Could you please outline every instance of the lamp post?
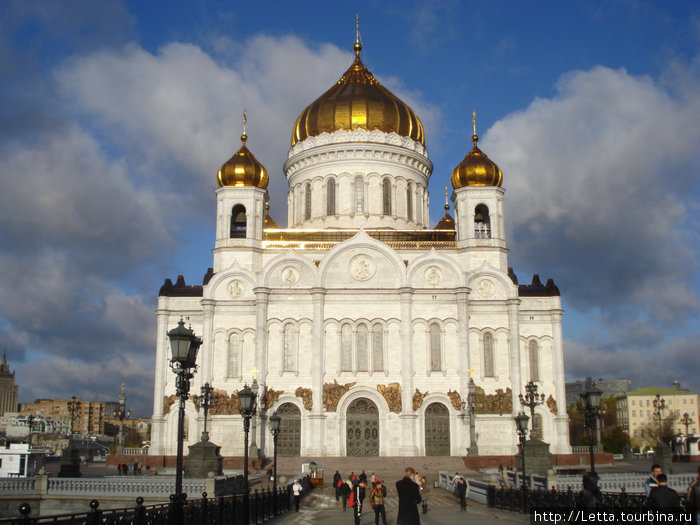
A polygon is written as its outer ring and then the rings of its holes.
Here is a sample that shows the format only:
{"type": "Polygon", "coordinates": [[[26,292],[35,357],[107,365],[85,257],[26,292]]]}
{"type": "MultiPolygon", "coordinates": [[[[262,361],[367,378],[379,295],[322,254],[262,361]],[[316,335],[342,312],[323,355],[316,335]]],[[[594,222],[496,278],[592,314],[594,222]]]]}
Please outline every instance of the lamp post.
{"type": "Polygon", "coordinates": [[[593,443],[594,439],[594,432],[598,416],[600,400],[603,392],[601,391],[591,384],[590,383],[580,395],[583,402],[586,426],[587,425],[589,433],[589,447],[591,467],[591,473],[595,473],[595,466],[594,447],[593,443]]]}
{"type": "Polygon", "coordinates": [[[521,406],[530,408],[532,425],[531,440],[534,436],[535,414],[535,407],[545,402],[545,393],[538,394],[538,386],[534,381],[530,381],[525,385],[526,394],[524,397],[522,393],[519,396],[521,406]]]}
{"type": "Polygon", "coordinates": [[[241,414],[243,416],[244,424],[244,479],[246,493],[248,490],[248,445],[250,426],[250,419],[256,414],[256,408],[255,404],[256,398],[255,393],[245,384],[243,389],[238,392],[241,414]]]}
{"type": "Polygon", "coordinates": [[[478,448],[475,427],[475,396],[476,384],[471,376],[468,385],[468,391],[467,400],[461,403],[461,412],[460,416],[464,422],[464,417],[468,417],[469,422],[470,440],[470,445],[468,449],[468,455],[471,457],[478,456],[478,448]]]}
{"type": "Polygon", "coordinates": [[[690,418],[688,413],[686,412],[680,420],[679,423],[685,426],[685,434],[688,435],[689,433],[688,429],[690,424],[694,421],[690,418]]]}
{"type": "Polygon", "coordinates": [[[189,395],[190,381],[194,376],[196,369],[196,359],[199,348],[202,343],[201,339],[195,336],[194,332],[184,326],[184,322],[181,318],[177,327],[168,332],[172,355],[170,365],[176,376],[176,394],[179,398],[177,448],[175,492],[173,500],[174,504],[175,525],[183,523],[182,500],[183,454],[184,428],[185,402],[189,395]]]}
{"type": "Polygon", "coordinates": [[[78,412],[80,407],[80,400],[77,399],[76,396],[72,396],[70,400],[68,401],[67,405],[68,411],[70,415],[70,435],[71,441],[75,433],[74,422],[75,416],[78,412]]]}
{"type": "Polygon", "coordinates": [[[122,382],[121,387],[121,391],[118,399],[119,407],[118,409],[119,413],[119,427],[118,446],[117,455],[121,455],[123,453],[124,441],[124,419],[126,412],[126,405],[125,384],[126,383],[122,382]]]}
{"type": "Polygon", "coordinates": [[[213,392],[213,388],[207,381],[201,388],[201,399],[200,406],[202,407],[204,416],[204,426],[201,439],[203,441],[208,441],[207,423],[208,411],[211,405],[211,397],[213,392]]]}
{"type": "Polygon", "coordinates": [[[29,430],[29,434],[28,439],[30,447],[31,448],[32,441],[32,437],[34,422],[34,416],[30,414],[27,418],[27,421],[29,430]]]}
{"type": "Polygon", "coordinates": [[[525,413],[521,412],[515,417],[516,430],[519,436],[520,450],[522,468],[521,491],[521,504],[522,512],[527,512],[527,490],[525,462],[525,452],[526,440],[530,418],[525,413]]]}
{"type": "MultiPolygon", "coordinates": [[[[255,411],[252,418],[252,423],[251,442],[249,450],[249,456],[254,457],[258,457],[258,448],[256,443],[257,425],[257,419],[255,411]]],[[[259,387],[256,376],[254,378],[250,388],[254,395],[254,405],[257,404],[259,389],[259,387]]]]}
{"type": "Polygon", "coordinates": [[[275,412],[269,417],[269,427],[273,437],[273,488],[275,496],[275,516],[277,513],[277,447],[278,437],[280,430],[281,417],[275,412]]]}
{"type": "Polygon", "coordinates": [[[665,399],[660,396],[658,393],[653,401],[654,412],[654,416],[657,418],[659,430],[658,433],[658,438],[660,444],[662,441],[662,422],[663,412],[666,408],[666,404],[665,399]]]}

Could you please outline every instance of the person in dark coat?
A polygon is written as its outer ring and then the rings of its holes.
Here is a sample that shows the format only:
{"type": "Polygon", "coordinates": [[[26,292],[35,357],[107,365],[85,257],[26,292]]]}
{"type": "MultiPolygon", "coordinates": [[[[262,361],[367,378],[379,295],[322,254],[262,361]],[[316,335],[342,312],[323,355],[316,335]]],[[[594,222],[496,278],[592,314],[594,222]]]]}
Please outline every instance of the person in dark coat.
{"type": "Polygon", "coordinates": [[[343,508],[344,512],[347,508],[348,500],[353,489],[353,485],[351,481],[347,479],[347,481],[342,483],[340,488],[340,492],[342,500],[343,508]]]}
{"type": "Polygon", "coordinates": [[[668,482],[667,476],[664,474],[659,474],[656,478],[658,486],[652,488],[647,499],[647,506],[651,509],[659,509],[680,508],[681,504],[680,497],[676,491],[667,486],[668,482]]]}
{"type": "Polygon", "coordinates": [[[583,489],[580,495],[580,506],[582,510],[592,510],[596,509],[600,506],[601,498],[601,492],[598,486],[598,477],[597,473],[592,472],[588,472],[583,475],[582,485],[583,483],[583,489]]]}
{"type": "Polygon", "coordinates": [[[341,494],[340,487],[341,489],[342,480],[341,476],[337,470],[336,471],[333,477],[333,485],[335,489],[335,494],[337,503],[340,499],[341,494]]]}
{"type": "Polygon", "coordinates": [[[467,484],[463,477],[460,476],[457,483],[457,492],[460,502],[460,506],[461,510],[467,510],[466,492],[467,494],[467,484]]]}
{"type": "Polygon", "coordinates": [[[396,487],[399,499],[397,523],[401,525],[420,525],[420,518],[417,505],[421,503],[421,497],[418,485],[414,482],[415,474],[415,470],[411,467],[406,467],[404,478],[396,482],[396,487]]]}
{"type": "Polygon", "coordinates": [[[359,480],[357,485],[353,489],[353,513],[355,521],[355,525],[360,525],[361,521],[362,513],[363,501],[361,496],[361,492],[364,492],[366,485],[366,480],[359,480]]]}

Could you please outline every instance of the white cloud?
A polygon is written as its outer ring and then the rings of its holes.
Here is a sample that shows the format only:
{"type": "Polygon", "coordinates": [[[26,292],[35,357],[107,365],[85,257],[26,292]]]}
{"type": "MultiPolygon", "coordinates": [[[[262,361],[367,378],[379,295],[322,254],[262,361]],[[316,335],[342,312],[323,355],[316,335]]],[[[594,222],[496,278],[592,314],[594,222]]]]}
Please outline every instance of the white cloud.
{"type": "Polygon", "coordinates": [[[699,301],[692,280],[698,261],[697,252],[689,242],[687,222],[697,186],[696,153],[700,130],[696,123],[700,108],[700,91],[672,94],[648,77],[635,77],[622,70],[597,67],[587,71],[576,71],[563,76],[557,85],[557,93],[552,99],[536,99],[529,107],[496,123],[483,139],[483,148],[504,171],[504,185],[508,190],[506,205],[514,261],[525,260],[528,266],[556,279],[565,297],[578,308],[598,307],[605,311],[640,309],[657,321],[677,320],[698,314],[699,301]]]}

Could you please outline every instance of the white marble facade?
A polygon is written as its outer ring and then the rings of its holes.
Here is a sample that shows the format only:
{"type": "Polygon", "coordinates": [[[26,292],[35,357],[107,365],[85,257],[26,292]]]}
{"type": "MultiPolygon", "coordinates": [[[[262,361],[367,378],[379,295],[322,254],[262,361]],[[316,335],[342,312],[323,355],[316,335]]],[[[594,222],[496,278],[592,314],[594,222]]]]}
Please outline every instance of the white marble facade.
{"type": "MultiPolygon", "coordinates": [[[[457,232],[452,241],[383,242],[374,228],[391,228],[411,235],[428,229],[427,182],[433,169],[423,145],[392,133],[357,131],[311,137],[291,148],[285,169],[289,182],[289,231],[262,231],[266,190],[253,187],[222,187],[217,189],[217,234],[213,264],[203,286],[188,286],[181,282],[162,288],[158,303],[156,361],[151,454],[175,454],[177,410],[166,398],[174,393],[174,374],[170,371],[167,333],[183,315],[203,341],[191,393],[197,394],[205,381],[230,395],[252,380],[280,394],[265,412],[266,417],[286,403],[300,411],[299,454],[303,456],[342,456],[352,452],[347,423],[349,406],[359,399],[369,400],[378,410],[378,435],[372,437],[381,456],[425,455],[426,451],[426,409],[438,402],[447,414],[443,428],[451,455],[464,456],[470,444],[468,421],[458,406],[466,397],[470,374],[487,396],[511,389],[512,407],[509,412],[476,415],[477,441],[480,455],[512,454],[518,449],[513,415],[520,410],[518,395],[532,378],[551,401],[537,408],[544,439],[555,453],[570,453],[565,402],[560,296],[550,285],[518,286],[509,274],[502,202],[504,191],[501,187],[464,187],[453,192],[457,232]],[[246,207],[247,225],[245,238],[229,238],[232,207],[238,203],[246,207]],[[474,209],[481,202],[491,210],[488,236],[475,227],[474,209]],[[324,404],[324,384],[349,385],[330,411],[324,404]],[[313,229],[346,228],[345,240],[313,238],[313,229]],[[311,185],[311,210],[305,211],[304,185],[311,185]],[[327,186],[332,179],[336,202],[329,208],[327,186]],[[390,192],[391,210],[383,209],[385,186],[390,192]],[[393,398],[380,392],[391,384],[393,391],[393,398]],[[354,182],[363,183],[361,199],[354,182]]],[[[243,454],[242,417],[224,408],[210,416],[209,433],[225,457],[243,454]]],[[[197,441],[204,421],[191,400],[187,402],[187,445],[197,441]]],[[[272,441],[261,419],[252,437],[265,455],[272,455],[272,441]]]]}

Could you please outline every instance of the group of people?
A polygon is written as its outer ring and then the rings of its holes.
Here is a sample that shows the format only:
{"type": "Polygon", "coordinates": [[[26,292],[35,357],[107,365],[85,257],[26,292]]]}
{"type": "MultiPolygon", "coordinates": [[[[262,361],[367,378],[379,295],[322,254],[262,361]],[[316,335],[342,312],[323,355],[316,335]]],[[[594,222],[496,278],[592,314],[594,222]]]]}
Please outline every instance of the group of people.
{"type": "MultiPolygon", "coordinates": [[[[668,478],[660,465],[653,463],[649,477],[644,484],[646,496],[646,507],[652,510],[681,508],[681,499],[677,491],[668,486],[668,478]]],[[[598,475],[594,472],[589,472],[583,475],[583,488],[580,498],[580,505],[583,509],[590,510],[600,506],[602,497],[598,484],[598,475]]],[[[690,486],[687,493],[688,511],[696,514],[696,523],[700,525],[700,467],[698,467],[697,478],[690,486]]]]}
{"type": "MultiPolygon", "coordinates": [[[[364,501],[369,491],[369,502],[375,516],[375,525],[383,524],[387,525],[385,502],[387,494],[386,484],[373,473],[368,477],[363,470],[358,476],[353,471],[347,479],[343,480],[340,473],[336,471],[333,478],[333,484],[335,491],[336,501],[342,501],[343,510],[352,509],[355,523],[357,525],[361,522],[364,501]]],[[[426,477],[418,475],[412,467],[407,467],[403,478],[395,483],[398,496],[398,511],[397,522],[401,525],[412,525],[421,523],[418,507],[420,503],[423,513],[427,513],[430,496],[430,485],[426,477]]]]}
{"type": "MultiPolygon", "coordinates": [[[[134,475],[140,475],[144,473],[144,469],[141,464],[137,463],[128,463],[118,464],[118,469],[119,475],[129,475],[130,471],[134,475]]],[[[145,469],[145,473],[150,475],[151,471],[151,467],[146,465],[145,469]]]]}

